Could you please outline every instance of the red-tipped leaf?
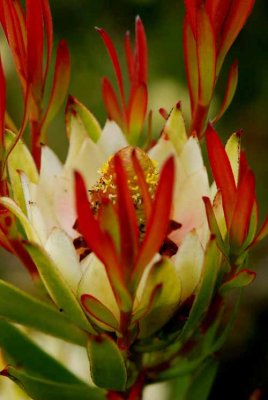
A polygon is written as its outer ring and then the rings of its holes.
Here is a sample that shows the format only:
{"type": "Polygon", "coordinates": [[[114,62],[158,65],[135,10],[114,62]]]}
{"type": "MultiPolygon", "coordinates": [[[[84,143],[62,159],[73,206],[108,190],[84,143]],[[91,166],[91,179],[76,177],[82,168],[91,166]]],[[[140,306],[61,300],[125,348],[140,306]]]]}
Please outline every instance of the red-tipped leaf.
{"type": "Polygon", "coordinates": [[[43,61],[44,39],[43,21],[42,12],[42,7],[41,0],[26,0],[26,19],[27,41],[27,78],[28,84],[31,84],[33,89],[34,93],[38,100],[40,99],[42,94],[43,78],[43,61]]]}
{"type": "Polygon", "coordinates": [[[170,157],[163,166],[160,176],[153,203],[151,215],[146,227],[145,237],[142,243],[137,259],[135,268],[133,271],[134,286],[138,284],[143,271],[146,266],[158,252],[166,236],[168,230],[172,205],[172,204],[175,170],[175,166],[173,157],[170,157]]]}
{"type": "Polygon", "coordinates": [[[122,74],[121,69],[119,62],[117,53],[113,43],[109,35],[101,28],[96,28],[98,33],[100,34],[102,38],[107,50],[112,62],[117,80],[121,97],[122,103],[123,107],[125,103],[125,98],[124,91],[122,74]]]}
{"type": "Polygon", "coordinates": [[[248,172],[238,186],[236,203],[235,206],[232,221],[230,232],[230,240],[237,249],[242,245],[248,234],[253,205],[255,200],[255,179],[252,171],[248,171],[248,172]]]}
{"type": "Polygon", "coordinates": [[[138,225],[133,201],[128,186],[128,179],[125,171],[123,165],[123,163],[118,153],[114,157],[114,164],[116,176],[116,182],[118,201],[118,211],[120,228],[121,246],[121,257],[122,263],[124,267],[124,272],[126,276],[129,276],[133,267],[134,261],[137,255],[139,235],[138,225]]]}
{"type": "Polygon", "coordinates": [[[123,117],[117,99],[116,94],[113,88],[113,87],[107,78],[103,78],[102,85],[102,93],[104,102],[108,113],[108,117],[113,120],[120,126],[122,127],[124,123],[123,121],[123,117]]]}
{"type": "Polygon", "coordinates": [[[61,106],[62,105],[68,90],[70,78],[70,56],[68,48],[66,42],[62,40],[59,44],[57,51],[55,69],[52,90],[47,110],[43,119],[42,124],[42,135],[45,135],[48,125],[55,116],[61,106]]]}
{"type": "Polygon", "coordinates": [[[225,149],[218,136],[211,124],[209,124],[206,133],[206,138],[208,155],[212,171],[216,184],[222,195],[223,206],[227,227],[228,229],[230,227],[234,209],[236,198],[236,188],[235,181],[232,170],[230,162],[226,153],[225,149]]]}
{"type": "Polygon", "coordinates": [[[135,50],[136,64],[138,80],[140,82],[146,83],[147,81],[147,74],[148,76],[147,68],[148,70],[147,63],[147,45],[145,31],[141,20],[139,16],[136,19],[136,43],[135,50]]]}
{"type": "Polygon", "coordinates": [[[148,101],[148,94],[146,84],[142,83],[134,89],[131,95],[129,106],[129,122],[128,120],[129,128],[129,143],[136,145],[142,129],[146,116],[148,101]]]}
{"type": "Polygon", "coordinates": [[[46,56],[46,65],[45,67],[43,80],[44,84],[45,84],[52,55],[53,43],[53,28],[52,17],[50,8],[48,0],[41,0],[42,4],[42,11],[43,15],[44,23],[46,38],[47,55],[46,56]]]}
{"type": "Polygon", "coordinates": [[[230,105],[234,97],[236,90],[238,82],[238,64],[237,59],[232,65],[229,73],[227,85],[225,95],[220,109],[216,117],[214,118],[213,123],[216,123],[223,115],[226,111],[230,105]]]}
{"type": "Polygon", "coordinates": [[[133,80],[134,72],[134,59],[131,46],[130,33],[131,32],[127,31],[125,37],[125,52],[127,65],[129,80],[131,81],[133,80]]]}
{"type": "Polygon", "coordinates": [[[0,150],[0,155],[4,149],[5,145],[4,135],[5,125],[5,121],[6,101],[6,85],[4,73],[2,63],[1,56],[0,59],[0,145],[1,149],[0,150]]]}
{"type": "Polygon", "coordinates": [[[196,20],[197,26],[197,38],[196,42],[197,50],[198,63],[199,79],[199,101],[202,105],[206,105],[210,102],[215,84],[216,72],[216,45],[214,33],[209,16],[208,15],[203,7],[200,7],[197,12],[196,20]]]}

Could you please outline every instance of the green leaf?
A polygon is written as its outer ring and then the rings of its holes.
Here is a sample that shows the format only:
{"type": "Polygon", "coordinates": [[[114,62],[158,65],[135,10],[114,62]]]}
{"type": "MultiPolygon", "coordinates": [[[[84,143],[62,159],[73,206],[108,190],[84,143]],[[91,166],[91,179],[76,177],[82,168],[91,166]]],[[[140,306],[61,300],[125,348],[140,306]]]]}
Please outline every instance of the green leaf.
{"type": "Polygon", "coordinates": [[[164,134],[167,134],[170,139],[176,150],[177,155],[181,155],[180,154],[184,146],[187,141],[187,137],[184,120],[182,115],[180,103],[177,103],[174,108],[173,108],[165,125],[164,130],[164,134]]]}
{"type": "Polygon", "coordinates": [[[62,311],[63,315],[65,314],[69,319],[81,328],[86,330],[91,333],[95,333],[95,332],[86,317],[78,301],[54,263],[47,253],[40,246],[28,242],[24,244],[25,248],[32,258],[35,263],[41,278],[45,286],[53,300],[62,311]]]}
{"type": "Polygon", "coordinates": [[[215,238],[212,238],[208,244],[206,250],[201,280],[196,292],[196,296],[187,321],[185,324],[181,334],[178,339],[182,341],[186,339],[191,332],[197,328],[205,314],[209,306],[215,287],[216,278],[218,273],[218,262],[219,252],[217,247],[215,238]]]}
{"type": "Polygon", "coordinates": [[[88,335],[75,326],[55,308],[29,295],[10,284],[0,280],[0,317],[4,317],[13,322],[21,324],[38,330],[42,332],[82,346],[86,346],[88,335]]]}
{"type": "Polygon", "coordinates": [[[85,137],[88,136],[96,143],[99,139],[101,135],[101,128],[98,122],[92,113],[80,102],[73,96],[69,96],[68,101],[66,116],[67,125],[67,133],[70,138],[72,130],[72,120],[75,119],[79,125],[81,130],[85,133],[85,137]]]}
{"type": "MultiPolygon", "coordinates": [[[[13,150],[10,154],[8,159],[7,164],[8,173],[11,185],[10,186],[13,194],[13,198],[26,214],[26,210],[23,192],[19,175],[19,171],[23,170],[30,180],[32,182],[36,183],[38,179],[38,173],[34,161],[30,152],[27,147],[20,139],[17,144],[13,150]]],[[[14,142],[16,136],[13,132],[7,130],[5,136],[6,144],[8,149],[14,142]]]]}
{"type": "Polygon", "coordinates": [[[206,364],[194,374],[192,382],[190,387],[184,400],[196,400],[194,399],[203,400],[207,400],[210,392],[217,372],[218,364],[217,360],[213,359],[206,364]]]}
{"type": "Polygon", "coordinates": [[[46,379],[61,382],[76,384],[81,383],[80,379],[74,375],[55,359],[42,350],[39,346],[29,339],[29,337],[13,325],[2,319],[0,319],[0,346],[8,356],[9,363],[14,367],[18,366],[19,368],[24,370],[37,376],[40,376],[46,379]]]}
{"type": "Polygon", "coordinates": [[[26,374],[26,373],[20,370],[15,369],[11,367],[7,371],[8,377],[15,382],[34,400],[77,400],[105,400],[105,394],[99,389],[91,387],[81,382],[80,384],[62,383],[57,382],[50,380],[38,378],[34,376],[26,374]]]}
{"type": "Polygon", "coordinates": [[[241,288],[247,286],[252,283],[255,279],[256,277],[256,273],[252,271],[245,269],[243,269],[236,274],[234,275],[220,287],[220,293],[221,295],[225,295],[229,290],[234,289],[241,288]]]}
{"type": "Polygon", "coordinates": [[[88,343],[88,354],[90,362],[91,376],[94,383],[99,387],[114,390],[125,390],[127,379],[127,372],[123,356],[116,344],[108,335],[103,334],[103,335],[91,338],[88,343]]]}

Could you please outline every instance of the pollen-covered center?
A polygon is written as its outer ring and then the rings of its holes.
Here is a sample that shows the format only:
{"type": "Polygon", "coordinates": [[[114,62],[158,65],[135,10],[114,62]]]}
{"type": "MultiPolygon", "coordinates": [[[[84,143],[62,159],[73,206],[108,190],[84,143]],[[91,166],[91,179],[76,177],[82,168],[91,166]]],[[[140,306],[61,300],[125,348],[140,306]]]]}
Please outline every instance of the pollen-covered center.
{"type": "MultiPolygon", "coordinates": [[[[132,153],[135,148],[136,155],[142,169],[147,184],[148,190],[152,199],[154,196],[159,177],[159,173],[157,167],[157,163],[149,158],[149,157],[142,149],[129,146],[122,149],[117,153],[122,161],[127,178],[127,182],[136,212],[140,230],[142,233],[144,229],[144,211],[143,200],[136,173],[132,160],[132,153]]],[[[96,183],[89,191],[89,199],[93,210],[96,214],[104,199],[109,199],[115,206],[117,203],[117,198],[116,177],[114,161],[114,157],[112,157],[99,169],[100,178],[96,183]]]]}

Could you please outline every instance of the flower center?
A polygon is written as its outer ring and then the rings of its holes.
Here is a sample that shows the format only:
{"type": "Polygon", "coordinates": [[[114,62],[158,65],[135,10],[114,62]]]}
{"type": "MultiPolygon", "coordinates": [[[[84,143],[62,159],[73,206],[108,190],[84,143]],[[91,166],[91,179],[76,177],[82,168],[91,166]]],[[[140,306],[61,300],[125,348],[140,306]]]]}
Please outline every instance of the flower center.
{"type": "MultiPolygon", "coordinates": [[[[104,199],[109,199],[116,207],[117,201],[116,174],[115,172],[114,157],[112,157],[99,169],[100,178],[96,183],[89,191],[89,199],[93,210],[96,214],[104,199]]],[[[145,228],[144,205],[141,190],[138,183],[138,179],[132,160],[132,154],[135,147],[129,146],[120,150],[118,153],[122,161],[126,175],[129,189],[135,209],[138,221],[140,232],[143,233],[145,228]]],[[[151,198],[153,199],[158,181],[159,177],[159,173],[157,167],[157,163],[149,158],[149,157],[141,148],[135,148],[136,155],[143,172],[151,198]]]]}

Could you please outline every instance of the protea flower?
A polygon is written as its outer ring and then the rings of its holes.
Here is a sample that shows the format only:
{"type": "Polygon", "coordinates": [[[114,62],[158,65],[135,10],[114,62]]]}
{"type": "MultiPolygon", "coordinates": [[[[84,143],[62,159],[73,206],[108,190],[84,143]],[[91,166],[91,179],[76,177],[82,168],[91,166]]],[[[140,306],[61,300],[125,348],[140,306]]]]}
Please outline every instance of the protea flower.
{"type": "MultiPolygon", "coordinates": [[[[222,326],[226,311],[226,299],[231,289],[245,286],[253,281],[255,274],[243,267],[248,249],[267,233],[267,220],[256,236],[256,202],[253,176],[240,149],[238,135],[231,136],[225,150],[212,125],[206,126],[208,110],[218,73],[227,50],[246,19],[252,2],[245,8],[239,3],[244,16],[234,28],[239,8],[221,1],[214,7],[211,2],[187,2],[187,15],[185,25],[185,44],[193,119],[190,129],[186,130],[179,102],[169,113],[162,112],[166,119],[160,136],[154,138],[144,130],[147,111],[147,60],[145,32],[140,18],[136,19],[135,50],[131,50],[130,35],[126,34],[125,47],[130,85],[128,102],[116,50],[108,34],[98,27],[112,61],[119,89],[119,100],[108,78],[103,79],[103,96],[109,117],[103,129],[90,111],[73,96],[69,96],[66,109],[66,129],[69,142],[68,154],[63,165],[45,142],[48,125],[66,94],[69,78],[69,55],[64,41],[59,45],[52,90],[48,107],[43,107],[43,91],[51,58],[52,28],[49,6],[46,0],[26,1],[26,14],[18,1],[4,0],[0,8],[1,21],[12,51],[25,99],[23,121],[19,132],[13,132],[10,120],[6,113],[4,73],[0,64],[1,219],[0,244],[21,259],[38,287],[40,299],[23,292],[0,280],[0,328],[0,343],[11,362],[1,372],[19,383],[32,398],[126,399],[139,400],[146,384],[185,375],[199,376],[202,371],[213,379],[218,364],[214,355],[220,348],[232,323],[222,326]],[[52,358],[14,326],[10,321],[27,326],[80,346],[87,351],[94,388],[80,379],[52,358]],[[209,159],[215,182],[210,188],[199,141],[205,129],[209,159]],[[32,138],[32,153],[24,144],[22,134],[29,119],[32,138]],[[204,73],[204,48],[207,44],[210,52],[207,61],[214,71],[207,80],[204,73]],[[198,67],[198,85],[193,89],[193,75],[197,70],[188,68],[190,64],[198,67]],[[43,70],[44,32],[47,44],[46,66],[43,70]]],[[[221,115],[229,103],[235,84],[233,71],[221,115]]]]}

